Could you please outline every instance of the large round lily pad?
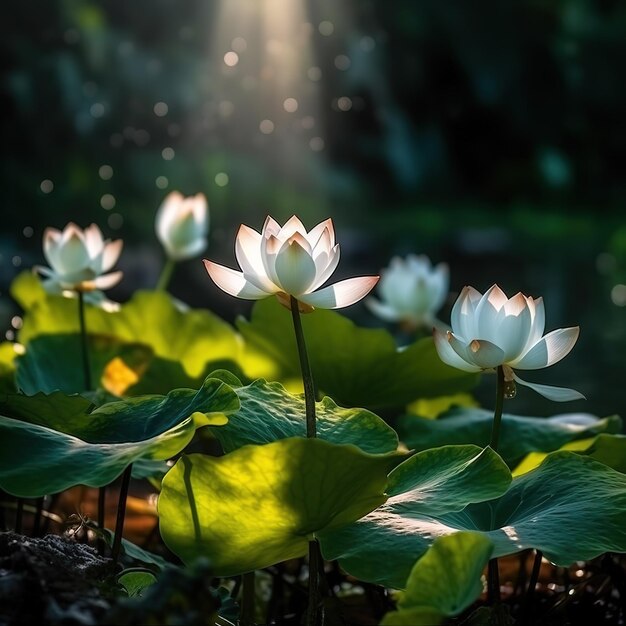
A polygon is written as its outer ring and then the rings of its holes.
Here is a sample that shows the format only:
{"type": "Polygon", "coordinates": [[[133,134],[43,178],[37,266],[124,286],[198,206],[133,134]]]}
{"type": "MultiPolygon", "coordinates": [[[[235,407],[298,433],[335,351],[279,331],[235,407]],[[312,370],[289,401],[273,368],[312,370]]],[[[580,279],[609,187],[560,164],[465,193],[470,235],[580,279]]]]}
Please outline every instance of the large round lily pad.
{"type": "Polygon", "coordinates": [[[290,438],[263,445],[244,446],[222,457],[213,457],[197,454],[182,457],[164,478],[158,504],[161,534],[167,546],[187,564],[202,556],[208,557],[217,575],[228,576],[261,568],[306,554],[309,542],[321,532],[349,524],[386,501],[385,489],[389,470],[399,462],[399,455],[369,455],[353,446],[332,444],[318,439],[290,438]]]}

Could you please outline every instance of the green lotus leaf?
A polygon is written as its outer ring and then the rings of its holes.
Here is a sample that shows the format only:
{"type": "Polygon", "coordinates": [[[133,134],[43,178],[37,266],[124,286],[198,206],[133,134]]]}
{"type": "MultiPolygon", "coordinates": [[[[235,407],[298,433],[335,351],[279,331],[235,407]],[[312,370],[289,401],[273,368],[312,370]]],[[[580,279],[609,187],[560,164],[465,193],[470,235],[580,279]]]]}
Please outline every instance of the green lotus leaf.
{"type": "Polygon", "coordinates": [[[196,454],[182,457],[164,478],[158,504],[161,534],[167,546],[188,565],[202,555],[211,561],[216,575],[229,576],[261,568],[292,558],[301,557],[307,552],[308,544],[318,533],[348,524],[376,508],[386,500],[385,489],[389,470],[399,462],[399,454],[369,455],[353,446],[332,444],[318,439],[290,438],[263,445],[244,446],[222,457],[212,457],[196,454]]]}
{"type": "Polygon", "coordinates": [[[446,511],[438,502],[432,507],[419,500],[425,488],[396,494],[386,504],[354,524],[323,537],[323,554],[330,559],[338,558],[345,569],[359,578],[392,586],[402,585],[414,561],[421,556],[436,538],[464,530],[481,532],[493,542],[495,558],[532,548],[541,550],[548,559],[561,566],[568,566],[574,561],[591,559],[607,551],[626,552],[626,475],[592,459],[573,452],[560,451],[549,454],[538,468],[514,479],[504,494],[490,501],[477,502],[460,509],[458,505],[463,496],[446,511]]]}
{"type": "MultiPolygon", "coordinates": [[[[600,434],[593,438],[578,440],[562,446],[560,450],[572,450],[588,456],[622,473],[626,473],[626,435],[620,435],[600,434]]],[[[547,453],[533,452],[526,456],[522,462],[515,469],[512,475],[519,476],[538,467],[546,457],[547,453]]]]}
{"type": "MultiPolygon", "coordinates": [[[[589,437],[604,432],[613,433],[621,431],[621,419],[617,416],[601,418],[585,413],[570,413],[546,418],[517,416],[508,414],[503,414],[498,452],[511,468],[516,466],[525,455],[532,451],[554,452],[568,442],[589,437]]],[[[397,426],[400,438],[411,449],[422,450],[450,444],[473,444],[485,447],[490,441],[493,418],[493,412],[482,409],[461,407],[452,409],[436,420],[425,419],[410,415],[401,416],[397,426]]]]}
{"type": "MultiPolygon", "coordinates": [[[[337,312],[317,309],[313,314],[301,316],[314,378],[318,388],[343,406],[363,406],[373,410],[403,406],[419,397],[433,397],[466,391],[476,384],[479,377],[445,365],[438,356],[431,338],[420,339],[403,350],[398,350],[392,337],[386,330],[360,328],[337,312]]],[[[239,319],[237,325],[249,345],[269,355],[279,366],[278,378],[283,382],[300,378],[298,354],[289,311],[272,298],[255,303],[250,321],[239,319]]]]}
{"type": "MultiPolygon", "coordinates": [[[[223,378],[237,393],[241,404],[240,409],[229,416],[229,423],[217,429],[213,433],[227,453],[246,444],[265,444],[276,440],[306,435],[305,404],[303,396],[288,393],[281,384],[260,379],[247,386],[232,378],[223,378]]],[[[326,397],[316,404],[318,438],[335,443],[352,444],[369,453],[382,453],[394,451],[398,446],[398,439],[395,431],[376,415],[364,409],[338,407],[330,398],[326,397]]]]}
{"type": "Polygon", "coordinates": [[[467,608],[481,595],[483,587],[481,575],[488,562],[493,549],[491,541],[483,535],[471,532],[459,532],[454,534],[438,538],[423,556],[413,566],[398,604],[398,611],[386,614],[382,622],[383,626],[391,625],[424,626],[440,623],[447,617],[458,615],[467,608]]]}
{"type": "MultiPolygon", "coordinates": [[[[170,295],[164,292],[139,291],[117,311],[109,312],[94,306],[85,306],[86,326],[89,334],[110,336],[127,343],[141,343],[149,347],[156,357],[180,363],[187,376],[196,379],[204,374],[208,363],[222,361],[234,361],[250,379],[262,376],[272,377],[276,370],[275,365],[262,354],[244,346],[240,336],[230,325],[209,311],[194,309],[183,310],[170,295]]],[[[33,338],[49,334],[75,334],[79,332],[78,307],[76,299],[48,295],[35,283],[37,279],[28,273],[20,275],[14,282],[11,292],[14,297],[26,310],[22,328],[19,333],[18,340],[27,347],[33,338]]]]}
{"type": "Polygon", "coordinates": [[[164,460],[180,452],[192,438],[197,428],[204,425],[226,423],[226,415],[239,407],[239,401],[233,390],[218,379],[207,379],[198,391],[183,389],[174,390],[166,396],[144,396],[106,404],[89,413],[90,402],[81,396],[66,396],[59,392],[50,395],[40,394],[29,396],[14,394],[4,396],[0,405],[0,487],[11,494],[24,497],[37,497],[80,484],[96,487],[106,485],[120,475],[128,465],[137,459],[164,460]]]}

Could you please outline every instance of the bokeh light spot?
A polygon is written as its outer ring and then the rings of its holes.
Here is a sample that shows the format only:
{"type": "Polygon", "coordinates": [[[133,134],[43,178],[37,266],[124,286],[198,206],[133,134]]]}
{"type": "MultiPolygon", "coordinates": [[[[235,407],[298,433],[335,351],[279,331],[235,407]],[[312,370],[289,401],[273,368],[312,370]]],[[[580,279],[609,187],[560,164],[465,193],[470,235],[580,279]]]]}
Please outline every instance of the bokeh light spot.
{"type": "Polygon", "coordinates": [[[169,110],[169,109],[168,105],[164,102],[160,101],[156,103],[155,102],[153,109],[155,115],[159,117],[163,117],[167,115],[169,110]]]}
{"type": "Polygon", "coordinates": [[[47,194],[52,192],[54,188],[54,186],[53,182],[49,179],[44,179],[40,184],[40,188],[43,193],[47,194]]]}
{"type": "Polygon", "coordinates": [[[324,20],[318,24],[318,29],[320,33],[325,36],[330,36],[334,31],[334,25],[331,21],[324,20]]]}
{"type": "Polygon", "coordinates": [[[239,56],[236,52],[232,51],[228,51],[224,56],[224,63],[229,67],[233,67],[237,65],[239,61],[239,56]]]}
{"type": "Polygon", "coordinates": [[[168,187],[169,183],[169,181],[167,177],[163,176],[158,176],[155,181],[156,187],[160,189],[164,189],[168,187]]]}
{"type": "Polygon", "coordinates": [[[217,186],[222,187],[226,186],[229,182],[229,178],[227,174],[223,172],[219,172],[221,173],[216,174],[215,179],[214,179],[217,186]]]}
{"type": "Polygon", "coordinates": [[[298,109],[298,101],[294,98],[290,97],[290,98],[285,99],[283,103],[284,110],[290,113],[296,112],[298,109]]]}
{"type": "Polygon", "coordinates": [[[109,165],[104,165],[100,166],[99,171],[98,169],[99,177],[103,180],[109,180],[112,178],[113,174],[113,168],[109,165]]]}
{"type": "Polygon", "coordinates": [[[100,203],[101,207],[106,210],[110,210],[114,208],[116,204],[116,198],[111,194],[108,193],[101,196],[100,203]]]}
{"type": "Polygon", "coordinates": [[[261,133],[266,134],[270,134],[274,131],[275,127],[274,122],[268,119],[265,119],[260,122],[259,127],[261,133]]]}

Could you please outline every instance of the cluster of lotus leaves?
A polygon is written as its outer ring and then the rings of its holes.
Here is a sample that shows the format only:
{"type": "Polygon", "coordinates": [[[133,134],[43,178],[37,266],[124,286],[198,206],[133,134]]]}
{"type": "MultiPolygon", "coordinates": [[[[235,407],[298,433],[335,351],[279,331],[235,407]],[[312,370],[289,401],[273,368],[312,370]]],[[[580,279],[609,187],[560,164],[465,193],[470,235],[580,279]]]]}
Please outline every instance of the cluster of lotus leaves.
{"type": "Polygon", "coordinates": [[[208,556],[217,575],[231,576],[306,554],[309,539],[319,538],[323,554],[359,579],[406,590],[398,611],[385,617],[385,624],[434,623],[460,612],[480,594],[479,574],[488,559],[535,547],[560,566],[610,551],[626,552],[626,441],[619,418],[577,414],[541,418],[504,415],[499,455],[487,446],[492,413],[472,407],[456,407],[434,420],[406,413],[397,421],[398,433],[412,454],[400,447],[397,433],[373,411],[397,414],[413,401],[463,393],[474,386],[478,376],[449,368],[439,360],[431,338],[419,339],[400,352],[388,331],[360,328],[335,311],[318,311],[302,318],[321,400],[317,405],[318,439],[305,439],[304,402],[298,385],[299,366],[289,313],[271,299],[255,303],[251,317],[233,327],[206,310],[187,309],[164,292],[139,292],[115,313],[88,306],[86,313],[91,374],[96,391],[85,391],[76,300],[46,295],[35,278],[24,273],[14,283],[12,293],[25,311],[18,355],[12,344],[0,345],[0,488],[19,497],[38,497],[81,484],[97,487],[110,483],[132,463],[138,476],[163,476],[158,506],[161,534],[168,547],[186,563],[208,556]],[[225,455],[183,454],[199,427],[207,430],[220,444],[225,455]],[[447,592],[426,582],[434,570],[448,577],[447,592]],[[171,468],[163,462],[178,458],[171,468]],[[459,568],[445,566],[457,559],[459,568]]]}

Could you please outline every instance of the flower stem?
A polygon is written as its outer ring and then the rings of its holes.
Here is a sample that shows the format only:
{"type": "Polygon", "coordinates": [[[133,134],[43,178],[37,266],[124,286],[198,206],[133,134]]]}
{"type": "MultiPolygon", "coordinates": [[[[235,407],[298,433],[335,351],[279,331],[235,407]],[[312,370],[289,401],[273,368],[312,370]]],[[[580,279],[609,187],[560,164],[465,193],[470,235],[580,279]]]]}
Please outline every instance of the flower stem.
{"type": "Polygon", "coordinates": [[[297,299],[291,296],[290,301],[292,316],[300,362],[305,399],[306,431],[307,438],[316,438],[315,396],[313,379],[312,375],[305,342],[297,299]]]}
{"type": "Polygon", "coordinates": [[[111,557],[116,565],[118,562],[122,539],[128,491],[132,470],[132,463],[125,470],[122,476],[122,481],[120,489],[114,539],[111,557]]]}
{"type": "MultiPolygon", "coordinates": [[[[105,523],[105,512],[106,490],[106,486],[99,487],[98,498],[97,521],[98,527],[101,531],[104,529],[105,523]]],[[[98,552],[100,555],[104,554],[105,542],[103,539],[99,539],[97,543],[98,548],[98,552]]]]}
{"type": "Polygon", "coordinates": [[[90,391],[92,386],[91,383],[91,377],[89,357],[86,328],[85,319],[84,295],[82,291],[78,290],[79,317],[79,321],[81,340],[81,349],[83,366],[84,384],[84,388],[86,391],[90,391]]]}
{"type": "Polygon", "coordinates": [[[490,447],[495,451],[497,451],[499,441],[503,408],[504,396],[504,370],[502,366],[497,366],[497,376],[496,399],[490,444],[490,447]]]}
{"type": "Polygon", "coordinates": [[[531,574],[524,601],[523,616],[522,623],[526,624],[529,623],[532,616],[532,603],[540,572],[543,554],[540,550],[536,550],[531,574]]]}
{"type": "Polygon", "coordinates": [[[169,284],[175,265],[175,261],[168,257],[166,262],[159,277],[156,287],[156,291],[165,291],[169,284]]]}
{"type": "MultiPolygon", "coordinates": [[[[497,366],[497,376],[496,397],[490,444],[491,448],[496,452],[498,446],[500,434],[505,389],[504,370],[502,366],[497,366]]],[[[490,604],[498,604],[500,601],[500,586],[498,560],[496,558],[489,560],[488,569],[488,598],[490,604]]],[[[494,524],[493,516],[494,511],[492,509],[492,527],[494,524]]]]}
{"type": "Polygon", "coordinates": [[[242,597],[240,611],[240,623],[244,626],[254,626],[255,602],[255,572],[253,571],[242,574],[242,597]]]}
{"type": "Polygon", "coordinates": [[[319,591],[320,581],[320,575],[323,562],[318,541],[315,539],[309,542],[309,595],[308,604],[305,622],[306,626],[318,626],[323,624],[324,619],[323,612],[320,608],[320,595],[319,591]]]}

